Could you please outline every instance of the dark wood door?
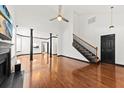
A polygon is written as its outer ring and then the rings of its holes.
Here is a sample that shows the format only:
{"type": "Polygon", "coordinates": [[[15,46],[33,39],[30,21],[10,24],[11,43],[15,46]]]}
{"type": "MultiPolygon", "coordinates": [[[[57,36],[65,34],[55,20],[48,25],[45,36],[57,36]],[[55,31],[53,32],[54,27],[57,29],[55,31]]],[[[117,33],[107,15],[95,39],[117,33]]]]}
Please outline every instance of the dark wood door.
{"type": "Polygon", "coordinates": [[[101,36],[101,60],[102,62],[111,63],[115,64],[115,34],[109,34],[111,35],[107,35],[101,36]]]}

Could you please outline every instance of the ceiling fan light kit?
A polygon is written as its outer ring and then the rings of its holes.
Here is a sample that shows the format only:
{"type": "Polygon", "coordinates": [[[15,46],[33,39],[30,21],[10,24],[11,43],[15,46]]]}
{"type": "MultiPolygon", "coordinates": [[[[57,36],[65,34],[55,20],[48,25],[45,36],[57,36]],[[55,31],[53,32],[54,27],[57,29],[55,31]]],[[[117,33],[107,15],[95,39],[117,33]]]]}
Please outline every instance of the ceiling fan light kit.
{"type": "Polygon", "coordinates": [[[113,29],[114,27],[113,23],[112,25],[113,21],[113,11],[112,11],[114,7],[112,6],[110,7],[111,11],[111,26],[110,24],[109,29],[113,29]]]}
{"type": "Polygon", "coordinates": [[[58,16],[57,19],[58,21],[62,21],[62,17],[60,16],[58,16]]]}

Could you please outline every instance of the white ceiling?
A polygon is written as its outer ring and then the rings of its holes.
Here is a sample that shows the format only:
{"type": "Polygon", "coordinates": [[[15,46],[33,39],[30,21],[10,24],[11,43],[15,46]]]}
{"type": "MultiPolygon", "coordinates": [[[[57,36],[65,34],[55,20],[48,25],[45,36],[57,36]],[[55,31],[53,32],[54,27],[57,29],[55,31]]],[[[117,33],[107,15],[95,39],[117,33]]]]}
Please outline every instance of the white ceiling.
{"type": "MultiPolygon", "coordinates": [[[[51,17],[57,15],[58,7],[57,5],[14,5],[13,8],[14,6],[17,17],[21,17],[19,16],[24,15],[26,17],[28,17],[30,15],[38,16],[47,17],[51,17]]],[[[75,11],[80,14],[89,13],[93,13],[91,12],[98,13],[105,13],[105,12],[110,10],[109,8],[111,7],[107,5],[64,5],[62,6],[63,8],[64,15],[67,15],[71,9],[72,10],[75,11]]],[[[117,10],[118,8],[118,12],[122,13],[124,9],[124,6],[120,5],[121,6],[114,6],[115,8],[113,9],[117,10]]]]}
{"type": "MultiPolygon", "coordinates": [[[[44,23],[47,24],[53,24],[55,28],[56,27],[59,25],[57,21],[50,22],[49,19],[50,19],[57,16],[58,8],[58,6],[56,5],[13,5],[12,7],[14,8],[15,14],[15,23],[19,25],[20,26],[37,26],[38,29],[41,25],[39,25],[44,23]]],[[[109,13],[110,11],[110,6],[106,5],[64,5],[62,6],[63,8],[63,15],[68,19],[70,19],[70,16],[69,16],[71,13],[73,11],[79,14],[80,15],[90,13],[100,13],[98,14],[105,13],[109,13]]],[[[124,10],[124,6],[114,6],[114,11],[117,13],[124,13],[123,10],[124,10]]],[[[64,24],[66,24],[65,22],[64,24]]]]}

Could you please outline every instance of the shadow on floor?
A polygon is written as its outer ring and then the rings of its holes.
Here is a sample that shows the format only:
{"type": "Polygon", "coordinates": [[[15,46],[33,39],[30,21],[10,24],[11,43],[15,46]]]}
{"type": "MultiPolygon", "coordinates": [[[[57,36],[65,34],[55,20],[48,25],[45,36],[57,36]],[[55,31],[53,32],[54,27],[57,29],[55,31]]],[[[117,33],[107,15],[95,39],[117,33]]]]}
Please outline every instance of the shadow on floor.
{"type": "Polygon", "coordinates": [[[9,77],[9,78],[4,81],[2,85],[0,85],[0,88],[23,88],[23,83],[24,75],[24,71],[23,71],[16,73],[12,73],[9,77]]]}

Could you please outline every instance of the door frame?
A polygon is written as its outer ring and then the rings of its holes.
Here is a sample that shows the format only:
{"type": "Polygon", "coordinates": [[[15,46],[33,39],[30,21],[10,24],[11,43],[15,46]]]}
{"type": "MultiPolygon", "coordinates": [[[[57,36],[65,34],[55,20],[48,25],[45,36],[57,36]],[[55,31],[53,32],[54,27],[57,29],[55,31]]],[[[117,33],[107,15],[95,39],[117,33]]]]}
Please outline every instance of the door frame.
{"type": "Polygon", "coordinates": [[[115,53],[116,49],[115,51],[116,46],[115,48],[116,44],[116,35],[114,34],[108,34],[106,35],[102,35],[100,36],[100,40],[101,48],[100,46],[101,50],[100,53],[101,61],[102,63],[115,64],[115,57],[116,59],[115,55],[117,55],[115,53]],[[110,63],[102,61],[102,37],[104,37],[105,36],[114,36],[114,58],[113,62],[110,63]]]}
{"type": "MultiPolygon", "coordinates": [[[[49,42],[45,41],[47,42],[44,41],[42,42],[41,43],[41,47],[43,43],[46,43],[47,45],[47,54],[49,54],[49,42]]],[[[42,52],[42,51],[41,50],[41,52],[42,52]]]]}

